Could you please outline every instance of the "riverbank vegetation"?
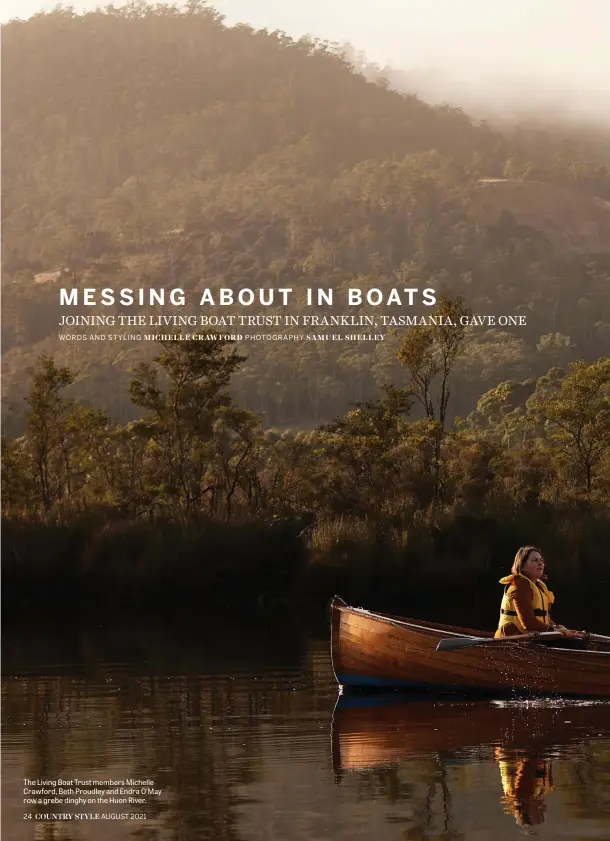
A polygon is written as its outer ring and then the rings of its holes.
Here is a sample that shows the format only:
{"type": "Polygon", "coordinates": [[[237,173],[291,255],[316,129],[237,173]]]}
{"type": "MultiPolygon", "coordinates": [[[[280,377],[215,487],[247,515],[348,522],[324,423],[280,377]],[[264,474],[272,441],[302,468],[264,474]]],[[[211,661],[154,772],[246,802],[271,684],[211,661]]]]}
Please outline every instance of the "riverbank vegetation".
{"type": "Polygon", "coordinates": [[[52,588],[75,587],[94,593],[101,588],[126,597],[189,589],[214,601],[287,599],[339,590],[354,595],[420,578],[454,580],[485,576],[494,581],[518,545],[531,540],[542,545],[556,576],[568,582],[593,573],[599,585],[607,574],[605,551],[610,534],[610,358],[576,363],[522,383],[504,382],[484,394],[468,418],[449,421],[453,368],[467,347],[467,329],[459,325],[459,314],[466,311],[460,299],[442,299],[436,313],[452,314],[453,325],[418,327],[405,332],[397,356],[407,372],[407,387],[386,386],[379,400],[361,402],[342,417],[309,432],[278,432],[265,428],[255,414],[236,405],[229,393],[230,379],[246,361],[226,339],[187,340],[179,334],[161,344],[160,353],[134,371],[129,395],[142,417],[125,425],[117,424],[104,413],[65,396],[74,374],[45,355],[31,373],[24,435],[3,445],[4,576],[52,588]]]}
{"type": "Polygon", "coordinates": [[[454,583],[469,575],[495,583],[519,544],[535,541],[563,581],[607,582],[606,548],[610,539],[609,373],[610,343],[610,163],[599,131],[557,125],[509,130],[471,119],[458,108],[429,106],[413,92],[393,91],[390,75],[362,67],[337,45],[224,23],[221,15],[199,0],[180,7],[139,2],[78,14],[64,7],[4,26],[3,154],[3,421],[2,488],[4,579],[14,597],[107,593],[130,600],[176,590],[208,603],[274,601],[332,593],[360,599],[421,580],[454,583]],[[433,313],[416,295],[414,306],[345,305],[348,290],[435,289],[438,314],[504,317],[507,322],[410,326],[405,332],[381,323],[374,328],[383,341],[233,341],[207,333],[198,318],[230,313],[218,306],[199,305],[203,289],[293,289],[290,305],[233,307],[231,315],[285,315],[419,316],[433,313]],[[87,326],[87,341],[60,341],[60,319],[77,311],[60,304],[59,289],[112,289],[112,305],[87,308],[87,315],[161,317],[161,307],[122,305],[118,290],[183,290],[187,305],[168,312],[197,316],[204,339],[108,340],[108,324],[87,326]],[[305,289],[335,291],[332,306],[308,306],[305,289]]]}

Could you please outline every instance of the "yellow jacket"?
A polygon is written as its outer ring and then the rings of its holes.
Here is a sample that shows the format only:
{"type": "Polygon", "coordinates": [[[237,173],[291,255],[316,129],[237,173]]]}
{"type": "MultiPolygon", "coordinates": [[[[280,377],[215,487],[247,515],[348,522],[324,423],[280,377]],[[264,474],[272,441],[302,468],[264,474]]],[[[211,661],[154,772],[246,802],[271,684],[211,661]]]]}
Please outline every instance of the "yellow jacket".
{"type": "Polygon", "coordinates": [[[529,631],[546,631],[550,626],[550,609],[555,599],[554,595],[541,580],[535,582],[523,574],[511,574],[500,579],[500,583],[505,585],[505,591],[502,601],[499,623],[496,636],[504,636],[506,632],[521,633],[529,631]],[[509,629],[509,625],[515,626],[509,629]]]}

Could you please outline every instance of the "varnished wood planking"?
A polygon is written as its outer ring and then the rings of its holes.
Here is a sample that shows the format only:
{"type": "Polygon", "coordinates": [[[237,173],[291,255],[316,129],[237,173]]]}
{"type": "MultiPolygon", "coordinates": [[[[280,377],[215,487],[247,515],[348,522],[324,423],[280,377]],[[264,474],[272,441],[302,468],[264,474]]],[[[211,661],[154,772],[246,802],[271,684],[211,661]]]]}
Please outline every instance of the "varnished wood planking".
{"type": "Polygon", "coordinates": [[[449,634],[487,636],[492,637],[491,633],[390,617],[353,608],[334,600],[332,607],[332,634],[331,644],[335,674],[357,679],[418,683],[441,687],[450,686],[478,689],[530,689],[535,691],[590,695],[610,695],[610,654],[601,652],[585,652],[522,644],[512,644],[475,647],[452,652],[436,653],[437,642],[449,634]]]}

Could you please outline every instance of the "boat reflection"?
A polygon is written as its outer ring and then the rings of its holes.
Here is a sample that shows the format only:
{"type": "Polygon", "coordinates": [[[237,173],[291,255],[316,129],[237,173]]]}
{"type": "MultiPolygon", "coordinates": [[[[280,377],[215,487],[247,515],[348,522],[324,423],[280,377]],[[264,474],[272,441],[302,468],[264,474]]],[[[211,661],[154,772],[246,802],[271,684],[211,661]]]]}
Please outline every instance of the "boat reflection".
{"type": "Polygon", "coordinates": [[[552,760],[571,744],[587,741],[588,737],[610,736],[610,704],[606,701],[551,699],[508,701],[422,699],[398,695],[357,695],[340,695],[333,714],[332,733],[332,757],[336,783],[340,783],[345,772],[390,767],[410,759],[431,755],[442,762],[459,757],[460,752],[476,749],[478,758],[496,762],[499,770],[499,795],[505,811],[513,815],[518,825],[536,825],[544,822],[547,795],[554,790],[552,760]]]}

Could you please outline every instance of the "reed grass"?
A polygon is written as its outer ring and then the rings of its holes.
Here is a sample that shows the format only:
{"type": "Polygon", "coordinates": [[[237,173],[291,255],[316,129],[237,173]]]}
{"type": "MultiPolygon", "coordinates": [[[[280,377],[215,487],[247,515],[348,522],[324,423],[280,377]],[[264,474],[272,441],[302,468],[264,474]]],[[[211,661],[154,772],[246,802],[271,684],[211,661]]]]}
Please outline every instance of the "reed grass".
{"type": "Polygon", "coordinates": [[[203,605],[325,599],[337,591],[358,601],[411,586],[453,586],[468,579],[495,586],[498,578],[509,571],[517,547],[532,542],[542,548],[554,586],[567,587],[586,578],[599,591],[610,591],[610,563],[606,552],[610,541],[610,512],[599,507],[505,505],[486,511],[466,506],[414,512],[410,505],[401,513],[395,501],[375,518],[347,515],[321,518],[305,531],[299,518],[278,519],[268,522],[250,520],[227,522],[198,516],[186,522],[122,519],[101,508],[46,522],[37,519],[7,518],[3,520],[3,574],[5,591],[20,601],[48,597],[101,598],[162,600],[171,596],[193,596],[203,605]]]}

